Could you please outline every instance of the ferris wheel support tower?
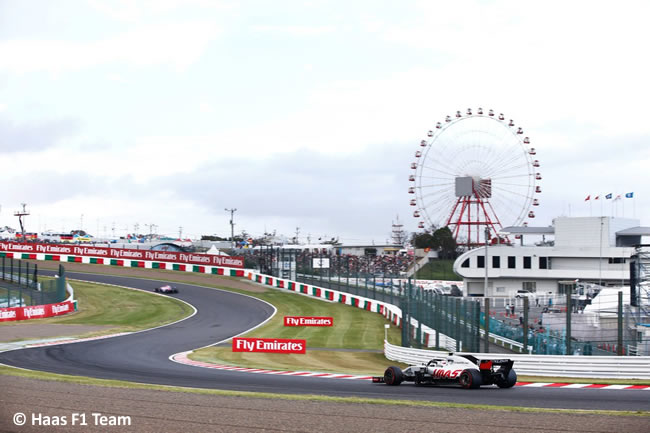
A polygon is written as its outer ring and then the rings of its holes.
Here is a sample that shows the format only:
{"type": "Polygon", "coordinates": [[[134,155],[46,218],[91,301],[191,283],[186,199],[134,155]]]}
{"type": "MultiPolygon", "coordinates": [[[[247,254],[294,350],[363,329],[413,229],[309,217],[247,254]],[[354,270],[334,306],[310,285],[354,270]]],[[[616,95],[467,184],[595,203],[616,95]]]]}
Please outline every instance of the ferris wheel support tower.
{"type": "Polygon", "coordinates": [[[451,228],[454,238],[458,239],[462,234],[466,233],[467,245],[480,245],[481,234],[486,232],[481,227],[487,228],[489,233],[497,237],[502,225],[489,200],[491,197],[491,180],[464,176],[466,177],[455,177],[455,193],[457,200],[445,225],[451,228]]]}

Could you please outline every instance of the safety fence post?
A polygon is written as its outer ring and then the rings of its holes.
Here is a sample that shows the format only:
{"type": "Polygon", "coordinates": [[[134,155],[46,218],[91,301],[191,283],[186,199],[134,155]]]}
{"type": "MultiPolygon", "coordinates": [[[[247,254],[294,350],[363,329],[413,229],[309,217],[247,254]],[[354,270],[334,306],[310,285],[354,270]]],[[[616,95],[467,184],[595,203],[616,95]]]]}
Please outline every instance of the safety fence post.
{"type": "Polygon", "coordinates": [[[619,290],[618,297],[617,322],[617,356],[623,356],[623,292],[619,290]]]}

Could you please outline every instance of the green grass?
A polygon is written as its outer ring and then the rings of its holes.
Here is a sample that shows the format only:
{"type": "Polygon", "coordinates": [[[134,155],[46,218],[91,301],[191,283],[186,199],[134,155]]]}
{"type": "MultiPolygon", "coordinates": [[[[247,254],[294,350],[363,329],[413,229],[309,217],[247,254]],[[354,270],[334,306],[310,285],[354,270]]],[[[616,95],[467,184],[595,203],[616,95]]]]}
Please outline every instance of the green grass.
{"type": "MultiPolygon", "coordinates": [[[[340,304],[324,302],[282,290],[268,289],[263,293],[232,289],[223,289],[263,299],[277,307],[278,313],[270,322],[247,335],[256,337],[275,338],[299,338],[307,340],[307,355],[292,355],[245,353],[233,353],[229,347],[216,347],[201,349],[189,356],[193,359],[224,364],[284,370],[299,370],[376,375],[381,374],[387,365],[401,365],[385,359],[382,353],[362,352],[361,350],[382,350],[385,319],[380,315],[340,304]],[[334,328],[319,328],[315,327],[293,328],[283,326],[284,315],[299,316],[330,316],[334,318],[334,328]],[[309,348],[350,349],[354,351],[342,351],[330,350],[316,351],[309,348]]],[[[129,331],[157,326],[174,321],[189,314],[191,310],[188,306],[173,299],[110,286],[73,281],[76,297],[80,299],[81,311],[72,315],[50,318],[47,323],[89,324],[106,325],[111,327],[106,333],[129,331]],[[114,308],[106,308],[107,301],[121,303],[117,315],[114,308]],[[174,307],[157,305],[161,302],[174,302],[174,307]]],[[[586,378],[542,377],[520,376],[518,381],[650,385],[650,380],[623,380],[586,378]]],[[[183,282],[175,277],[177,271],[151,270],[151,278],[170,281],[183,282]]],[[[400,329],[391,326],[389,330],[389,341],[397,345],[401,340],[400,329]]],[[[233,280],[239,278],[214,276],[214,284],[205,284],[206,287],[223,288],[218,282],[224,279],[233,280]]],[[[108,270],[102,265],[87,265],[89,269],[108,270]]],[[[0,326],[12,326],[6,322],[0,326]]]]}
{"type": "MultiPolygon", "coordinates": [[[[245,335],[246,337],[302,339],[307,340],[307,354],[284,354],[233,352],[230,347],[213,347],[201,349],[191,354],[189,358],[202,361],[249,367],[289,370],[301,370],[374,375],[382,374],[389,362],[381,353],[363,352],[363,350],[382,350],[386,319],[381,315],[341,304],[325,302],[291,293],[270,289],[263,293],[248,294],[271,303],[278,309],[276,316],[263,326],[245,335]],[[334,325],[330,327],[284,327],[284,316],[321,316],[332,317],[334,325]],[[310,350],[310,348],[347,349],[349,351],[332,351],[310,350]]],[[[391,326],[388,332],[390,341],[400,341],[400,329],[391,326]]]]}
{"type": "Polygon", "coordinates": [[[307,354],[277,354],[232,352],[230,348],[214,347],[199,350],[190,355],[190,358],[198,361],[252,368],[260,368],[276,370],[322,372],[373,376],[381,376],[388,365],[397,365],[401,367],[407,367],[404,364],[387,360],[382,353],[325,351],[311,351],[307,349],[307,354]]]}
{"type": "MultiPolygon", "coordinates": [[[[270,322],[246,335],[247,337],[286,338],[308,339],[308,347],[340,349],[371,349],[379,350],[383,349],[384,325],[388,321],[381,315],[338,303],[326,302],[284,291],[270,289],[263,293],[248,294],[268,302],[277,308],[277,314],[270,322]],[[284,316],[322,316],[333,317],[333,327],[284,327],[284,316]]],[[[389,334],[394,340],[400,337],[399,329],[391,327],[389,334]]]]}
{"type": "Polygon", "coordinates": [[[617,416],[650,416],[650,411],[618,411],[533,408],[526,407],[455,403],[428,401],[411,401],[404,399],[394,400],[386,399],[351,397],[335,397],[319,395],[299,395],[205,389],[146,384],[114,380],[97,379],[78,376],[74,376],[17,369],[4,366],[0,366],[0,375],[7,375],[85,385],[127,389],[142,389],[208,395],[228,396],[250,398],[279,399],[293,401],[314,401],[353,404],[373,404],[389,406],[405,406],[447,408],[457,408],[479,410],[487,410],[506,411],[524,413],[542,413],[557,414],[562,413],[617,416]]]}
{"type": "Polygon", "coordinates": [[[188,305],[171,297],[159,296],[144,292],[113,286],[69,280],[78,302],[78,312],[57,317],[17,322],[3,322],[0,326],[21,326],[25,324],[43,323],[52,324],[100,325],[108,327],[100,334],[135,331],[159,326],[179,320],[193,313],[193,309],[188,305]]]}
{"type": "Polygon", "coordinates": [[[460,277],[453,272],[453,266],[454,260],[432,259],[425,265],[417,270],[417,279],[445,280],[456,281],[463,281],[460,277]]]}

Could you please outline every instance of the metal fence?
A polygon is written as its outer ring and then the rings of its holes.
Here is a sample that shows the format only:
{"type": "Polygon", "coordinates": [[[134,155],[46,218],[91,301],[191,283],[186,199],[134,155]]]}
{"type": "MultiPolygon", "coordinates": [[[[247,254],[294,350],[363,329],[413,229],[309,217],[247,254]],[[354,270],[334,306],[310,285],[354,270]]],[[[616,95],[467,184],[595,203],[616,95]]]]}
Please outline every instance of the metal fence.
{"type": "MultiPolygon", "coordinates": [[[[561,295],[534,294],[530,296],[485,298],[481,297],[454,297],[420,287],[416,287],[397,273],[403,263],[396,261],[383,261],[366,257],[353,258],[322,253],[305,253],[304,251],[269,248],[247,258],[248,264],[266,274],[353,294],[399,306],[403,313],[402,345],[418,347],[423,343],[421,326],[426,326],[455,340],[456,350],[489,352],[490,343],[508,341],[512,350],[532,354],[563,355],[650,355],[650,336],[644,336],[643,327],[650,323],[650,315],[646,307],[634,307],[624,302],[622,292],[594,312],[587,306],[599,299],[592,294],[569,291],[561,295]],[[410,317],[418,322],[417,329],[409,329],[410,317]]],[[[435,341],[434,347],[442,347],[439,341],[435,341]]]]}
{"type": "Polygon", "coordinates": [[[62,302],[67,298],[65,268],[60,264],[58,273],[55,278],[51,279],[38,278],[38,265],[11,258],[7,258],[3,255],[0,259],[0,308],[20,307],[25,306],[41,305],[62,302]]]}

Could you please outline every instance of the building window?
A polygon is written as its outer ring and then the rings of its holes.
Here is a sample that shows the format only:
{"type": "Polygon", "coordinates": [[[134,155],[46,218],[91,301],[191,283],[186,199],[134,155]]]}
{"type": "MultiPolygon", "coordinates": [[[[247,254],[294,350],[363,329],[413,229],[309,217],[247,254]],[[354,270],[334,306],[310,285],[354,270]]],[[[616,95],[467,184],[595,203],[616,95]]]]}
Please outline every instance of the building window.
{"type": "Polygon", "coordinates": [[[565,295],[568,293],[572,293],[575,291],[576,283],[574,282],[559,282],[558,291],[558,295],[565,295]]]}
{"type": "Polygon", "coordinates": [[[524,269],[531,269],[531,257],[529,256],[524,256],[523,259],[523,265],[524,269]]]}
{"type": "Polygon", "coordinates": [[[508,256],[508,268],[511,269],[515,269],[516,267],[516,257],[514,256],[508,256]]]}
{"type": "Polygon", "coordinates": [[[505,293],[505,287],[496,287],[496,293],[505,293]]]}
{"type": "Polygon", "coordinates": [[[500,256],[493,256],[492,259],[492,267],[495,268],[500,268],[500,256]]]}
{"type": "Polygon", "coordinates": [[[480,268],[484,268],[485,266],[485,256],[477,256],[477,267],[480,268]]]}
{"type": "Polygon", "coordinates": [[[536,282],[532,281],[525,281],[523,282],[522,283],[522,289],[531,292],[536,292],[536,282]]]}
{"type": "Polygon", "coordinates": [[[548,269],[548,264],[547,257],[539,257],[539,269],[548,269]]]}
{"type": "Polygon", "coordinates": [[[626,259],[625,258],[621,258],[617,257],[615,258],[609,258],[608,260],[609,264],[619,264],[626,263],[626,259]]]}
{"type": "Polygon", "coordinates": [[[469,268],[470,264],[469,258],[467,259],[462,263],[461,267],[464,268],[469,268]]]}

